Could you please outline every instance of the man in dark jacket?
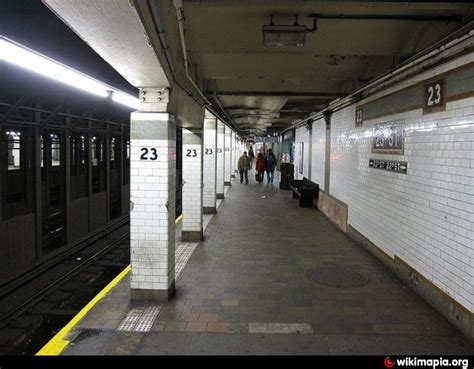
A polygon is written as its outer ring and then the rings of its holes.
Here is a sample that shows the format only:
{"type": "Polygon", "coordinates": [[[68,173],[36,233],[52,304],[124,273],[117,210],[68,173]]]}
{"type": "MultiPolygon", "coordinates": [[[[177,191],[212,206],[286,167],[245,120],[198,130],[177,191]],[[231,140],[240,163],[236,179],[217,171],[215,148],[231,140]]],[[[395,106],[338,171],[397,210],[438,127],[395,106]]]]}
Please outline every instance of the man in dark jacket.
{"type": "Polygon", "coordinates": [[[264,160],[265,170],[267,173],[267,183],[273,183],[274,175],[275,167],[276,169],[277,160],[271,149],[268,149],[264,160]]]}

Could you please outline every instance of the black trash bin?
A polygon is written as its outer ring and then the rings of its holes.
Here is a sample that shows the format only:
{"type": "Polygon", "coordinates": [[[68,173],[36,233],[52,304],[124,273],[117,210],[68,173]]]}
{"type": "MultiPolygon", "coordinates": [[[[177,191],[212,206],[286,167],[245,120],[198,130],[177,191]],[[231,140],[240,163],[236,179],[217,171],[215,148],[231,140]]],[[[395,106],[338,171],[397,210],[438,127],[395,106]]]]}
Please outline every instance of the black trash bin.
{"type": "Polygon", "coordinates": [[[294,179],[294,165],[291,163],[281,163],[280,166],[280,189],[283,190],[290,190],[291,181],[294,179]]]}

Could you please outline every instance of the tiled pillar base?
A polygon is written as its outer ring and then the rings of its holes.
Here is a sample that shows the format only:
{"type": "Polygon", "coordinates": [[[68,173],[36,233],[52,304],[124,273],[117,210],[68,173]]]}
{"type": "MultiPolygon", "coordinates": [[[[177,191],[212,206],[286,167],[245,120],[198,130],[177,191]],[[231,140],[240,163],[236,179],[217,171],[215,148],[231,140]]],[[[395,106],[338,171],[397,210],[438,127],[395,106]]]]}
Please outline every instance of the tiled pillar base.
{"type": "Polygon", "coordinates": [[[204,240],[203,232],[202,228],[201,231],[182,231],[182,235],[181,237],[182,241],[187,242],[199,242],[203,240],[204,240]]]}
{"type": "Polygon", "coordinates": [[[170,300],[174,296],[176,291],[175,286],[174,280],[171,285],[165,290],[141,289],[131,289],[131,299],[134,301],[147,301],[166,302],[170,300]]]}
{"type": "MultiPolygon", "coordinates": [[[[203,214],[215,214],[216,212],[216,206],[212,207],[203,207],[203,214]]],[[[217,196],[216,197],[217,199],[217,196]]]]}

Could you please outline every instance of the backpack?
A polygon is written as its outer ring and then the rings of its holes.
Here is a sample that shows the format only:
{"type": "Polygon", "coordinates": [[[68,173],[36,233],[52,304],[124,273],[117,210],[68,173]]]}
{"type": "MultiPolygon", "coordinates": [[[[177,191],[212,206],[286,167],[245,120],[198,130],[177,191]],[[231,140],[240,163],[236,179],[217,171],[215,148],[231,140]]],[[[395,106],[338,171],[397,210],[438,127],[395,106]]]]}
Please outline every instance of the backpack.
{"type": "Polygon", "coordinates": [[[275,156],[270,154],[265,157],[265,165],[269,168],[273,168],[273,167],[275,164],[275,156]]]}

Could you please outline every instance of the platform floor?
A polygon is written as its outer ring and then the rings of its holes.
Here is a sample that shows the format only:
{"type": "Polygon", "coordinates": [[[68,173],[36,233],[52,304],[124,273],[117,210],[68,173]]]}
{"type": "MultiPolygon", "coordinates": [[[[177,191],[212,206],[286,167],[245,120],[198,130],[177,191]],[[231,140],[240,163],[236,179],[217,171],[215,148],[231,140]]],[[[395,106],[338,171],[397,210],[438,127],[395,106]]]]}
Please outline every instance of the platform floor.
{"type": "Polygon", "coordinates": [[[289,192],[279,190],[278,185],[256,184],[242,185],[235,181],[205,231],[205,241],[193,247],[177,281],[177,293],[174,299],[163,305],[144,304],[136,305],[130,303],[128,277],[122,279],[76,326],[69,334],[70,345],[63,351],[63,355],[97,354],[101,355],[210,354],[391,354],[416,355],[427,354],[446,355],[474,354],[474,349],[461,333],[371,255],[340,232],[318,210],[300,208],[289,192]],[[310,268],[322,268],[360,272],[369,282],[357,287],[332,287],[310,281],[306,273],[310,268]]]}

